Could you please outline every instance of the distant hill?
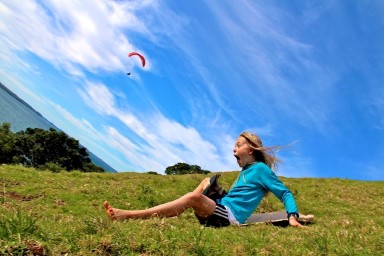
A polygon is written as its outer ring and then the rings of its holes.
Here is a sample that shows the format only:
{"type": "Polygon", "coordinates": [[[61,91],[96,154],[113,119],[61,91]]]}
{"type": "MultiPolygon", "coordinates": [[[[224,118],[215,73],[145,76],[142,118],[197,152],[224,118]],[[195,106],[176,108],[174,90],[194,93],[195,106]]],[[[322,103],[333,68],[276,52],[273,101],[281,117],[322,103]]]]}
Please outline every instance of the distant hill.
{"type": "MultiPolygon", "coordinates": [[[[14,132],[24,130],[29,127],[34,128],[39,128],[47,130],[47,129],[52,128],[61,131],[61,129],[57,127],[44,117],[31,106],[19,97],[0,82],[0,123],[7,122],[11,124],[11,130],[14,132]]],[[[90,158],[93,163],[109,172],[117,173],[117,171],[97,156],[88,150],[87,150],[90,158]]]]}

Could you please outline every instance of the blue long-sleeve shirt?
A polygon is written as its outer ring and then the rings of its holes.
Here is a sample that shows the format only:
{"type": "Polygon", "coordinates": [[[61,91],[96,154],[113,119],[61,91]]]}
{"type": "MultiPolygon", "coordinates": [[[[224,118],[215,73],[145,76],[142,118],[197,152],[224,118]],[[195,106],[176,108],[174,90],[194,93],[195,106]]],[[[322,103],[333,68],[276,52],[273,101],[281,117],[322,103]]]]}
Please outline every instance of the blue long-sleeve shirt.
{"type": "Polygon", "coordinates": [[[298,211],[294,198],[290,190],[281,182],[273,171],[265,164],[261,162],[257,162],[246,167],[241,171],[236,181],[228,193],[219,203],[229,208],[238,222],[242,224],[248,219],[258,206],[268,190],[271,192],[284,204],[287,213],[297,213],[298,211]]]}

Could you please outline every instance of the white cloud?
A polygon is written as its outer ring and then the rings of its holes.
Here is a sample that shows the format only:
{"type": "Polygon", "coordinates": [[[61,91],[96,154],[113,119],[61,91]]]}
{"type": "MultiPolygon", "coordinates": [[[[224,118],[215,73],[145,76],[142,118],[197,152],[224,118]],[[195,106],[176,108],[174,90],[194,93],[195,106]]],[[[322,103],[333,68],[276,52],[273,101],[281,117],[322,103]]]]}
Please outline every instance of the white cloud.
{"type": "Polygon", "coordinates": [[[133,65],[127,59],[126,53],[136,48],[127,38],[124,33],[128,31],[145,34],[149,33],[143,21],[136,16],[136,12],[146,8],[151,8],[152,1],[106,1],[65,1],[55,0],[42,2],[36,1],[28,1],[22,4],[16,1],[6,1],[1,6],[0,24],[7,24],[7,26],[0,26],[0,32],[8,39],[7,46],[12,49],[21,52],[26,51],[35,54],[46,61],[72,74],[78,75],[83,73],[82,69],[93,72],[98,70],[113,71],[124,71],[127,65],[133,65]]]}
{"type": "Polygon", "coordinates": [[[102,84],[97,84],[89,82],[86,82],[86,92],[82,91],[83,90],[78,89],[79,94],[81,95],[87,105],[89,106],[96,112],[103,115],[115,115],[116,113],[114,96],[112,94],[106,86],[102,84]]]}
{"type": "MultiPolygon", "coordinates": [[[[151,114],[151,116],[147,116],[142,120],[132,113],[128,113],[125,109],[120,109],[116,106],[114,97],[107,86],[100,84],[96,85],[88,82],[84,91],[80,91],[80,94],[86,103],[100,114],[107,115],[114,117],[122,123],[126,125],[137,138],[134,142],[130,140],[115,129],[109,128],[108,134],[115,148],[128,158],[131,163],[142,168],[148,168],[152,170],[156,168],[162,171],[168,166],[180,162],[184,162],[206,166],[213,170],[220,170],[228,168],[228,157],[223,158],[218,154],[223,152],[215,145],[206,138],[202,138],[198,131],[194,128],[190,127],[186,127],[179,123],[169,119],[158,113],[151,114]]],[[[228,151],[227,154],[232,154],[232,151],[228,151]]]]}

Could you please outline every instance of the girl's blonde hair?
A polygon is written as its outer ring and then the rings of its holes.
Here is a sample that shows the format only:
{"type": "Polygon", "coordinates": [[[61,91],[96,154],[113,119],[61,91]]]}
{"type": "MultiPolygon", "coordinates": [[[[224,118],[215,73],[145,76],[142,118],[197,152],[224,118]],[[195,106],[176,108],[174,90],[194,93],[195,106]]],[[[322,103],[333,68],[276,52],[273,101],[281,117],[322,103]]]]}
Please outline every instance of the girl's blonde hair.
{"type": "Polygon", "coordinates": [[[277,152],[281,147],[282,146],[278,146],[264,147],[260,138],[256,134],[248,132],[243,132],[238,136],[245,138],[247,144],[254,150],[253,153],[254,156],[256,161],[265,163],[267,165],[273,170],[277,170],[278,164],[278,163],[282,161],[275,156],[275,152],[277,152]]]}

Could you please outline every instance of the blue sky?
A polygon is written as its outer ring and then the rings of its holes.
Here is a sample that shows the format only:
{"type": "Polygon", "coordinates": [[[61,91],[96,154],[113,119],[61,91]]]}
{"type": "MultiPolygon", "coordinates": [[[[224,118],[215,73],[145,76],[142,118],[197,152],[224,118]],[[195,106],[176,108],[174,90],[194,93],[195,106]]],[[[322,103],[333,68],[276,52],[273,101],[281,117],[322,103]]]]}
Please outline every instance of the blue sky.
{"type": "Polygon", "coordinates": [[[226,171],[239,170],[232,151],[237,135],[245,130],[257,133],[266,145],[282,145],[293,143],[276,154],[284,161],[279,166],[278,175],[289,177],[334,177],[365,180],[384,180],[384,1],[244,1],[218,0],[172,1],[144,0],[140,1],[68,0],[24,1],[0,0],[0,81],[52,122],[119,171],[155,172],[162,173],[166,167],[181,162],[198,165],[202,168],[213,171],[226,171]],[[147,63],[143,69],[138,58],[128,58],[127,53],[137,51],[145,56],[147,63]]]}

